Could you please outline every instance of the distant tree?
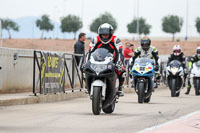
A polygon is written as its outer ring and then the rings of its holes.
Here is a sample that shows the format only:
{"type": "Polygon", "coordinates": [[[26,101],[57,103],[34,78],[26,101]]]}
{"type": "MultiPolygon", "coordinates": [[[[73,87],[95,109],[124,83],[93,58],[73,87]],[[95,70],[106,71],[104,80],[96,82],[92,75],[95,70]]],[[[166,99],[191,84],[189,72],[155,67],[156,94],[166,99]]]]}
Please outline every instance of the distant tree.
{"type": "Polygon", "coordinates": [[[9,37],[9,39],[13,38],[11,36],[11,31],[10,33],[11,30],[15,31],[19,31],[19,26],[17,25],[18,24],[13,21],[9,19],[0,19],[2,23],[2,29],[7,30],[9,37]]]}
{"type": "Polygon", "coordinates": [[[198,33],[200,34],[200,17],[197,17],[196,20],[196,24],[195,25],[198,33]]]}
{"type": "Polygon", "coordinates": [[[175,38],[175,33],[180,32],[181,30],[181,28],[183,24],[183,19],[181,17],[173,15],[167,15],[169,16],[165,16],[162,20],[162,30],[167,33],[171,33],[173,35],[172,40],[173,42],[175,38]]]}
{"type": "Polygon", "coordinates": [[[72,15],[68,15],[68,16],[62,18],[61,21],[61,27],[60,25],[61,30],[63,33],[68,32],[70,33],[71,32],[75,33],[74,34],[74,39],[75,39],[77,31],[82,28],[83,25],[81,19],[77,16],[72,15]]]}
{"type": "Polygon", "coordinates": [[[48,15],[44,15],[40,18],[42,19],[37,19],[36,22],[36,26],[42,31],[41,36],[41,40],[43,38],[44,32],[44,31],[49,32],[47,31],[52,31],[54,29],[54,25],[50,22],[52,21],[50,20],[48,15]]]}
{"type": "Polygon", "coordinates": [[[90,26],[90,31],[96,33],[98,32],[98,29],[100,25],[104,23],[108,23],[112,25],[115,31],[117,28],[117,24],[116,20],[110,13],[106,12],[103,14],[102,14],[94,20],[93,21],[90,26]]]}
{"type": "MultiPolygon", "coordinates": [[[[139,35],[143,34],[146,35],[150,34],[151,25],[147,24],[145,19],[141,17],[140,19],[139,17],[139,35]]],[[[137,33],[137,19],[135,18],[131,21],[133,22],[130,22],[127,26],[129,34],[130,33],[137,33]]]]}

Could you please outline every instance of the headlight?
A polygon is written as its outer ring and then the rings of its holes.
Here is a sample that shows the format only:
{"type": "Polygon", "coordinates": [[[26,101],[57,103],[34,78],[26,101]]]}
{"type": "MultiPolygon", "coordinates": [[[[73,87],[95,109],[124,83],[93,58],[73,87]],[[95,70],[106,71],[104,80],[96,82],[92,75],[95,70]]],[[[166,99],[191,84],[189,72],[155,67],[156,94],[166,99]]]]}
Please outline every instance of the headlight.
{"type": "Polygon", "coordinates": [[[171,71],[173,75],[176,75],[177,71],[178,73],[178,68],[174,67],[170,69],[172,70],[171,71]]]}
{"type": "Polygon", "coordinates": [[[107,65],[103,64],[91,64],[90,67],[97,73],[101,73],[99,72],[103,71],[107,69],[107,65]]]}
{"type": "Polygon", "coordinates": [[[112,69],[112,65],[108,65],[108,69],[112,69]]]}
{"type": "Polygon", "coordinates": [[[134,69],[137,71],[139,71],[139,66],[136,62],[134,65],[134,69]]]}

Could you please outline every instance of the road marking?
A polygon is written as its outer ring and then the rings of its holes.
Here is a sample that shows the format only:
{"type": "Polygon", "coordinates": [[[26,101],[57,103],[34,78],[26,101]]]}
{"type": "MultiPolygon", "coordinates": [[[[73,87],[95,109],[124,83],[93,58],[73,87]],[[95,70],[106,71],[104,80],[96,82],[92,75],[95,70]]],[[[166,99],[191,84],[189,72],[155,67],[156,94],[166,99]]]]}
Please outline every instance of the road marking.
{"type": "Polygon", "coordinates": [[[148,128],[145,129],[137,132],[138,133],[145,133],[158,129],[162,127],[167,126],[171,124],[173,124],[179,121],[184,120],[190,117],[199,113],[200,113],[200,110],[196,111],[181,117],[167,122],[162,124],[158,125],[148,128]]]}

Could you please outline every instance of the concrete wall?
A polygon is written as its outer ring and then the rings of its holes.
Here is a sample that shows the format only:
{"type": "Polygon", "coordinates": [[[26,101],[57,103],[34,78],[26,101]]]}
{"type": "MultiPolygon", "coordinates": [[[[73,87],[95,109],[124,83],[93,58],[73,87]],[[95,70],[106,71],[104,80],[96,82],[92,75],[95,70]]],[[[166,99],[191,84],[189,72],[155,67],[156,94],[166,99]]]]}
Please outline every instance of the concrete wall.
{"type": "Polygon", "coordinates": [[[16,49],[6,48],[0,48],[0,65],[2,68],[0,71],[0,91],[1,93],[12,92],[17,92],[28,91],[32,90],[33,72],[33,50],[16,49]],[[14,55],[17,54],[17,57],[15,61],[14,59],[14,55]]]}
{"type": "MultiPolygon", "coordinates": [[[[1,65],[2,69],[0,69],[0,93],[7,93],[26,92],[30,92],[32,91],[33,83],[33,50],[20,49],[6,48],[0,48],[0,67],[1,65]],[[14,59],[16,54],[17,56],[16,60],[14,59]]],[[[73,56],[69,55],[72,53],[68,53],[70,54],[65,56],[68,60],[66,60],[70,73],[70,75],[72,75],[72,71],[71,73],[72,68],[71,57],[73,56]]],[[[66,73],[66,87],[70,87],[69,79],[66,73]]],[[[36,81],[37,81],[39,74],[39,72],[36,64],[36,81]]],[[[77,88],[78,86],[79,88],[79,82],[77,79],[75,83],[77,88]]],[[[75,77],[77,78],[76,74],[75,77]]]]}

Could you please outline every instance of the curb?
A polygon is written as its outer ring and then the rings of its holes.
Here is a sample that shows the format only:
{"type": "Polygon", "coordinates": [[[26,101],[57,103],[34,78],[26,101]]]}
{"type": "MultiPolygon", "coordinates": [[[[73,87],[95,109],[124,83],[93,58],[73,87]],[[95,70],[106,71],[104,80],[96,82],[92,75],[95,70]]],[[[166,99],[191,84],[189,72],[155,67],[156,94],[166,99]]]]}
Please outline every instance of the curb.
{"type": "MultiPolygon", "coordinates": [[[[84,91],[75,91],[77,92],[64,93],[52,94],[44,95],[40,95],[36,96],[30,95],[24,98],[17,98],[2,100],[0,100],[0,106],[5,106],[20,105],[33,104],[38,103],[42,103],[55,102],[67,100],[77,98],[88,97],[88,93],[87,95],[84,91]]],[[[125,88],[123,89],[124,93],[135,93],[134,89],[132,88],[125,88]]]]}
{"type": "Polygon", "coordinates": [[[40,103],[56,102],[60,101],[72,99],[74,98],[87,97],[87,96],[84,92],[80,92],[78,91],[76,92],[55,94],[43,95],[34,96],[30,96],[26,98],[20,98],[4,100],[0,100],[0,106],[4,106],[19,105],[31,104],[40,103]]]}

